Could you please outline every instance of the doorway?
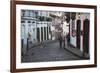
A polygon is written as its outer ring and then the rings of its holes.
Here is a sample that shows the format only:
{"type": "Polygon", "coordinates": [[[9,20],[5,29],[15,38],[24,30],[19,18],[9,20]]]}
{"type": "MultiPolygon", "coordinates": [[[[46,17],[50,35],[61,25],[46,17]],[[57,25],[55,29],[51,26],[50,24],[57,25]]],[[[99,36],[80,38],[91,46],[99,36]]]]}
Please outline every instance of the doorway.
{"type": "Polygon", "coordinates": [[[81,44],[80,39],[80,34],[81,24],[81,20],[77,20],[77,28],[76,32],[77,40],[76,39],[77,44],[77,48],[80,49],[80,42],[81,44]]]}
{"type": "Polygon", "coordinates": [[[89,53],[89,25],[90,27],[89,23],[90,23],[88,19],[85,19],[83,22],[83,52],[85,53],[89,53]]]}
{"type": "Polygon", "coordinates": [[[38,27],[37,30],[37,42],[40,42],[40,31],[38,27]]]}

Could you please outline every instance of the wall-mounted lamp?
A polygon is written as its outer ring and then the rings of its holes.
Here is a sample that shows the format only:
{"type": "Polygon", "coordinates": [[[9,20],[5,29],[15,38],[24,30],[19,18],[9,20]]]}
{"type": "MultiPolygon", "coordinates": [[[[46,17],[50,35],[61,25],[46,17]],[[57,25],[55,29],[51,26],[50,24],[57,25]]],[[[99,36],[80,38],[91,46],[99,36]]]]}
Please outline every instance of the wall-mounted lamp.
{"type": "Polygon", "coordinates": [[[80,18],[81,14],[79,12],[78,14],[78,18],[80,18]]]}

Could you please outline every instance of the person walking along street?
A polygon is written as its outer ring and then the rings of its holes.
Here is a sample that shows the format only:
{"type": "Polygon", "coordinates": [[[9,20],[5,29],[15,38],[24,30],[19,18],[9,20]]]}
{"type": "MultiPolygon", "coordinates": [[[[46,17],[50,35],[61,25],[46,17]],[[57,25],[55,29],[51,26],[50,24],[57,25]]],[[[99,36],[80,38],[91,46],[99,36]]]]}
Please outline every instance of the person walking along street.
{"type": "Polygon", "coordinates": [[[60,34],[59,32],[58,37],[60,48],[62,48],[62,45],[63,41],[61,33],[60,34]]]}
{"type": "Polygon", "coordinates": [[[59,28],[58,33],[58,39],[60,48],[62,48],[63,41],[62,34],[62,28],[59,28]]]}

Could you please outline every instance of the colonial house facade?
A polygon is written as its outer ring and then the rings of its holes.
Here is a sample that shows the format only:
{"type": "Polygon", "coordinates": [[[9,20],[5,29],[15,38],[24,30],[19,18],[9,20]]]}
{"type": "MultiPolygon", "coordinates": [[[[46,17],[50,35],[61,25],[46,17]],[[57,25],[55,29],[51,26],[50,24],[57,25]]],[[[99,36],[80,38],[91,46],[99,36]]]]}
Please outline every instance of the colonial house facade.
{"type": "Polygon", "coordinates": [[[77,48],[82,52],[87,54],[88,55],[89,55],[89,51],[90,49],[89,48],[90,44],[89,46],[89,41],[90,37],[89,39],[90,35],[89,37],[90,31],[89,33],[90,29],[89,27],[90,25],[90,14],[88,13],[75,13],[72,18],[71,17],[69,24],[70,22],[70,31],[69,29],[70,33],[70,43],[73,47],[77,48]]]}

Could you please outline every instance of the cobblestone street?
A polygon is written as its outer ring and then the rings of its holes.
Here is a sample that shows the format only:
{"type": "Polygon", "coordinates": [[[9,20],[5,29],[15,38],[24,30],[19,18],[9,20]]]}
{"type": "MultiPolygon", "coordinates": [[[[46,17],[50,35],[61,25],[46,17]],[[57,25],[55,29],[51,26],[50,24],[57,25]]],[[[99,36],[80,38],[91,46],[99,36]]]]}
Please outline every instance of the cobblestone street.
{"type": "Polygon", "coordinates": [[[75,60],[81,60],[81,58],[75,55],[67,50],[63,48],[59,48],[59,42],[57,41],[43,45],[31,48],[27,53],[28,54],[25,54],[22,58],[22,62],[42,62],[55,61],[62,61],[75,60]]]}

